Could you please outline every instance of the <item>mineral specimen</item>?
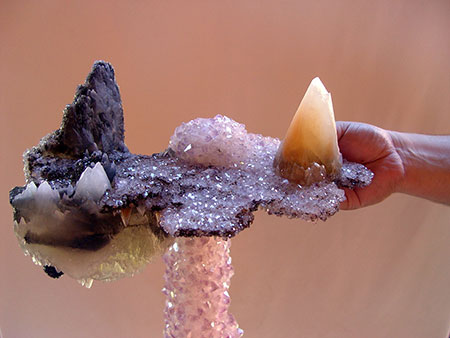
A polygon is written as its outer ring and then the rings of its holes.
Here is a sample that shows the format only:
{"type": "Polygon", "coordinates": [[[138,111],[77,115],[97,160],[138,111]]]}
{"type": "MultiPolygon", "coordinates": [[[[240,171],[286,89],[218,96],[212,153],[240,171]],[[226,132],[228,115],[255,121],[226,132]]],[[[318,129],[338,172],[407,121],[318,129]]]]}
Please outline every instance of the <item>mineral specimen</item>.
{"type": "Polygon", "coordinates": [[[340,187],[364,186],[370,183],[373,174],[361,164],[344,162],[340,171],[308,186],[301,186],[278,175],[272,164],[281,143],[278,139],[247,133],[244,126],[226,117],[219,115],[211,119],[196,119],[177,128],[166,151],[149,156],[130,154],[124,142],[123,114],[120,97],[112,66],[104,62],[96,62],[84,85],[78,87],[73,104],[66,107],[60,128],[42,139],[38,145],[24,153],[26,186],[11,189],[10,200],[14,210],[14,228],[22,249],[52,277],[60,276],[61,271],[88,285],[95,279],[110,280],[133,274],[143,268],[152,256],[165,250],[176,236],[217,236],[228,239],[250,225],[253,220],[253,212],[259,208],[273,214],[312,220],[324,220],[338,211],[339,203],[346,197],[340,187]]]}
{"type": "Polygon", "coordinates": [[[289,127],[285,138],[282,143],[276,155],[274,165],[275,169],[277,173],[293,182],[304,185],[308,185],[324,179],[335,179],[341,175],[342,159],[337,143],[337,139],[335,121],[331,96],[317,76],[311,83],[307,90],[289,127]]]}

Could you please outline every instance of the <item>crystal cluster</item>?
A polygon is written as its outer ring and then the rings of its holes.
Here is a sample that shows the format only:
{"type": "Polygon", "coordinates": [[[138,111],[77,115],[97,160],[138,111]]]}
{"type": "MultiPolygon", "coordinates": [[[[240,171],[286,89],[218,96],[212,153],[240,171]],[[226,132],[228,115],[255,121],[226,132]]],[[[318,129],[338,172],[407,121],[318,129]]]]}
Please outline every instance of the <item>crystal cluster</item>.
{"type": "Polygon", "coordinates": [[[253,219],[253,212],[259,207],[273,214],[300,218],[313,221],[318,219],[325,220],[337,211],[340,203],[345,197],[341,186],[351,187],[369,184],[372,173],[362,165],[345,162],[341,170],[341,175],[337,181],[323,180],[309,186],[302,187],[279,176],[274,171],[272,163],[280,143],[278,139],[248,133],[243,125],[223,116],[218,115],[211,119],[196,119],[178,127],[171,139],[167,152],[151,156],[129,155],[121,161],[116,163],[116,175],[114,179],[114,189],[107,191],[101,201],[104,208],[117,211],[127,205],[144,206],[148,210],[158,210],[161,227],[172,236],[212,236],[231,237],[250,225],[253,219]]]}
{"type": "MultiPolygon", "coordinates": [[[[306,187],[302,187],[287,180],[276,174],[272,165],[277,151],[280,145],[280,140],[256,134],[247,133],[244,125],[240,124],[224,116],[218,115],[211,119],[199,118],[179,126],[170,140],[169,147],[180,158],[189,163],[200,163],[205,168],[195,176],[194,189],[181,196],[179,200],[183,207],[165,209],[162,213],[161,225],[173,235],[179,229],[190,229],[218,227],[227,228],[236,215],[242,215],[259,207],[273,214],[302,218],[308,220],[325,219],[337,212],[340,202],[344,200],[344,193],[334,182],[324,180],[306,187]]],[[[246,217],[250,220],[253,215],[247,213],[246,217]]]]}
{"type": "Polygon", "coordinates": [[[100,212],[97,202],[107,189],[112,188],[101,163],[97,163],[93,168],[87,167],[73,188],[63,191],[54,190],[46,180],[37,187],[34,182],[29,183],[23,191],[14,196],[13,204],[16,209],[15,233],[25,254],[30,255],[36,264],[44,266],[46,273],[53,272],[52,277],[60,277],[61,271],[89,287],[94,279],[108,281],[127,276],[131,276],[145,267],[156,252],[165,250],[172,241],[161,232],[153,231],[149,224],[156,222],[149,213],[130,212],[126,220],[118,213],[105,214],[100,212]]]}
{"type": "Polygon", "coordinates": [[[230,304],[230,298],[228,290],[233,271],[229,254],[230,240],[226,240],[209,237],[200,238],[177,238],[175,242],[164,256],[164,260],[166,264],[166,270],[164,278],[165,284],[163,291],[166,295],[166,305],[164,313],[165,323],[164,333],[165,337],[194,337],[203,338],[240,337],[243,333],[232,315],[227,312],[230,304]]]}
{"type": "Polygon", "coordinates": [[[96,62],[84,85],[79,86],[72,104],[66,107],[60,128],[42,139],[38,145],[28,150],[24,156],[26,186],[13,188],[10,193],[10,202],[13,207],[15,232],[24,251],[52,277],[57,277],[63,272],[89,285],[92,279],[111,280],[130,275],[142,269],[152,256],[164,250],[176,236],[217,236],[228,239],[252,224],[254,211],[260,208],[272,214],[301,218],[307,220],[324,220],[338,211],[340,202],[345,198],[342,187],[364,186],[370,184],[373,174],[362,165],[344,161],[340,174],[332,180],[328,177],[308,186],[301,186],[277,175],[272,165],[280,143],[278,139],[247,133],[244,126],[226,117],[219,115],[211,119],[196,119],[177,128],[166,151],[149,156],[130,153],[124,143],[123,109],[112,66],[104,62],[96,62]]]}
{"type": "MultiPolygon", "coordinates": [[[[254,164],[249,162],[254,160],[265,152],[270,153],[278,146],[278,141],[267,137],[265,138],[260,135],[248,134],[244,125],[240,124],[225,116],[219,115],[211,119],[203,118],[199,118],[183,124],[176,128],[174,133],[171,137],[169,144],[169,148],[173,150],[177,157],[193,164],[201,164],[205,166],[236,167],[244,169],[254,164]]],[[[265,161],[265,167],[270,162],[265,161]]]]}

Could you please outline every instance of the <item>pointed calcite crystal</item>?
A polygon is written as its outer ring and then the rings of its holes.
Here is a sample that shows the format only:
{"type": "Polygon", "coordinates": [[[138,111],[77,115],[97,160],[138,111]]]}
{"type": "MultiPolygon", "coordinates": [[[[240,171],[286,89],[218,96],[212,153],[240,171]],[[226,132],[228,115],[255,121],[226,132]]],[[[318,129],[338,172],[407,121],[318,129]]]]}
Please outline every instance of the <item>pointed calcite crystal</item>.
{"type": "Polygon", "coordinates": [[[325,178],[334,179],[339,176],[342,165],[342,158],[340,154],[337,142],[336,128],[331,95],[326,89],[318,77],[312,80],[289,127],[286,135],[277,153],[274,164],[275,169],[281,176],[299,184],[306,185],[319,181],[325,178]]]}

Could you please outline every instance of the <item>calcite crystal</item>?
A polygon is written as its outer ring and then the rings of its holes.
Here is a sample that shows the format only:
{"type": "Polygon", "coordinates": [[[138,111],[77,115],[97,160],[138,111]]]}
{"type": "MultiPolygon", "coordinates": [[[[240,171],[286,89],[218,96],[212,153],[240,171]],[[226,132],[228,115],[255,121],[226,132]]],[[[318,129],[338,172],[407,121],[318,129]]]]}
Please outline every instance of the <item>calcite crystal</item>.
{"type": "Polygon", "coordinates": [[[286,135],[275,157],[274,168],[279,175],[288,179],[293,182],[305,185],[310,185],[318,181],[335,179],[341,175],[342,159],[338,146],[333,106],[330,94],[317,76],[312,81],[307,90],[289,127],[286,135]]]}
{"type": "Polygon", "coordinates": [[[110,280],[132,275],[143,268],[153,256],[164,251],[173,242],[173,237],[186,236],[218,236],[224,238],[231,238],[253,222],[253,212],[259,208],[273,214],[314,221],[318,219],[325,220],[339,210],[339,204],[345,197],[342,187],[364,186],[370,183],[373,174],[361,164],[344,162],[338,174],[305,187],[278,176],[272,165],[281,142],[277,139],[247,133],[244,126],[226,117],[219,115],[212,119],[196,119],[177,128],[166,151],[149,156],[130,153],[124,142],[123,110],[112,66],[105,62],[96,62],[84,85],[78,87],[73,103],[66,107],[60,129],[42,139],[40,143],[24,154],[26,186],[11,189],[9,202],[13,205],[15,233],[23,250],[52,277],[58,277],[63,272],[88,285],[94,280],[110,280]]]}

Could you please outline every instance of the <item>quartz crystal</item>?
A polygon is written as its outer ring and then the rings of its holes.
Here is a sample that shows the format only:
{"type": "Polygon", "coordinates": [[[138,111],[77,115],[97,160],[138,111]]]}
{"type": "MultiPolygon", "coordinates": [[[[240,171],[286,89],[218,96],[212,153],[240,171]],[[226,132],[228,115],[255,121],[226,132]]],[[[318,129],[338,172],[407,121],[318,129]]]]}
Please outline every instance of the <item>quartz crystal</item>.
{"type": "Polygon", "coordinates": [[[228,290],[233,271],[229,254],[230,240],[211,237],[192,238],[177,238],[175,242],[164,256],[164,260],[166,264],[166,270],[164,278],[165,284],[163,291],[166,296],[166,304],[164,314],[165,320],[164,337],[192,337],[203,338],[240,337],[243,333],[232,315],[227,312],[230,304],[230,297],[228,290]]]}
{"type": "Polygon", "coordinates": [[[337,175],[327,175],[308,186],[303,186],[279,176],[272,165],[280,145],[280,140],[246,132],[245,126],[221,115],[208,119],[197,119],[184,124],[176,129],[167,150],[153,155],[137,155],[129,152],[124,142],[123,113],[119,91],[111,64],[99,61],[95,63],[84,84],[78,87],[73,103],[66,107],[60,128],[42,139],[38,145],[28,150],[24,155],[26,186],[11,189],[10,201],[14,211],[14,229],[22,249],[52,277],[58,277],[64,272],[89,286],[93,280],[110,280],[132,275],[143,268],[153,256],[161,253],[173,242],[173,237],[200,236],[216,236],[226,239],[234,236],[252,223],[254,211],[259,208],[272,214],[314,221],[318,219],[325,220],[338,211],[340,202],[345,198],[343,187],[365,186],[371,182],[373,174],[361,164],[345,162],[337,175]]]}

